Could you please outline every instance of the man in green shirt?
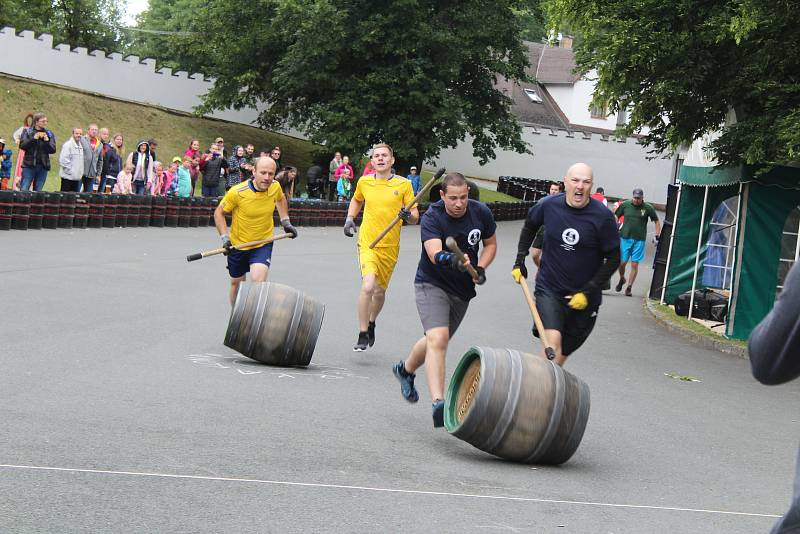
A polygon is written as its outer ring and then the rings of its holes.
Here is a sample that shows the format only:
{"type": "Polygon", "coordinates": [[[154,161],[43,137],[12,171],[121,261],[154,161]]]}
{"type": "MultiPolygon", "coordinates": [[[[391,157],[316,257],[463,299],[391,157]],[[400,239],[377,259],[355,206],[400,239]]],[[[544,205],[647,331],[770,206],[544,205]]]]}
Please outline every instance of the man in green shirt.
{"type": "Polygon", "coordinates": [[[627,262],[631,262],[631,269],[625,291],[625,296],[632,296],[632,287],[638,273],[638,265],[644,258],[648,219],[655,221],[655,241],[659,239],[661,225],[655,210],[651,204],[644,202],[642,189],[636,187],[633,191],[631,200],[626,200],[616,209],[615,214],[619,218],[624,217],[621,230],[621,262],[619,268],[620,279],[615,288],[619,293],[626,282],[625,273],[627,262]]]}

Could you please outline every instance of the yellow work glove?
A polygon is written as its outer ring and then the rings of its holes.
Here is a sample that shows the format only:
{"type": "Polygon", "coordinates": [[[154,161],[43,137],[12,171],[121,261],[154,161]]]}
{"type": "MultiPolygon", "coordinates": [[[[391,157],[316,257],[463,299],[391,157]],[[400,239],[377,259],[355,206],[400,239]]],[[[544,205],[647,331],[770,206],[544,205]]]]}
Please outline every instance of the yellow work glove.
{"type": "Polygon", "coordinates": [[[520,284],[520,280],[522,275],[522,273],[519,267],[516,267],[511,271],[512,277],[516,283],[520,284]]]}
{"type": "Polygon", "coordinates": [[[572,295],[568,303],[569,307],[575,310],[583,310],[587,308],[588,304],[588,300],[586,294],[582,292],[577,292],[572,295]]]}

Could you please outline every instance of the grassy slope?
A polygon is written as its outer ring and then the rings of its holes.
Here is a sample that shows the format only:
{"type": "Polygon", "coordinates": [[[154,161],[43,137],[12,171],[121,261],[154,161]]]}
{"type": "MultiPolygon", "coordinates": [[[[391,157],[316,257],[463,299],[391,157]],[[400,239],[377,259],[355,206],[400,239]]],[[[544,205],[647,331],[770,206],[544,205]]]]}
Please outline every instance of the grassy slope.
{"type": "MultiPolygon", "coordinates": [[[[217,136],[222,136],[229,151],[236,144],[254,143],[257,151],[279,145],[283,150],[282,163],[299,167],[299,176],[304,177],[306,169],[311,165],[313,145],[307,141],[253,127],[211,119],[205,119],[144,105],[130,103],[59,87],[0,75],[0,137],[4,138],[16,156],[16,148],[11,138],[12,132],[18,128],[26,112],[44,111],[48,118],[48,126],[56,135],[58,150],[69,136],[73,127],[79,126],[85,129],[90,122],[95,122],[102,127],[108,127],[112,135],[122,133],[125,139],[125,150],[129,153],[140,139],[154,138],[159,142],[157,153],[161,162],[167,162],[177,155],[182,155],[193,138],[198,139],[205,150],[217,136]]],[[[56,190],[61,186],[58,175],[57,152],[51,159],[52,167],[45,186],[46,191],[56,190]]],[[[500,201],[514,202],[519,200],[481,187],[481,201],[486,202],[500,201]]],[[[423,183],[430,179],[431,173],[422,172],[423,183]]]]}
{"type": "MultiPolygon", "coordinates": [[[[229,150],[236,144],[253,143],[257,150],[280,145],[283,152],[282,162],[299,167],[301,177],[311,164],[312,145],[306,141],[248,126],[216,120],[200,118],[143,105],[129,103],[30,81],[0,76],[0,134],[17,154],[10,134],[20,126],[25,113],[41,111],[47,115],[49,128],[55,133],[58,147],[71,135],[71,129],[76,126],[86,127],[90,121],[108,127],[112,135],[122,133],[125,139],[125,149],[129,153],[140,139],[153,138],[158,141],[157,154],[162,163],[184,153],[192,138],[200,139],[201,147],[207,148],[216,136],[222,136],[229,150]]],[[[57,152],[51,160],[52,167],[44,189],[50,191],[59,189],[57,152]]]]}

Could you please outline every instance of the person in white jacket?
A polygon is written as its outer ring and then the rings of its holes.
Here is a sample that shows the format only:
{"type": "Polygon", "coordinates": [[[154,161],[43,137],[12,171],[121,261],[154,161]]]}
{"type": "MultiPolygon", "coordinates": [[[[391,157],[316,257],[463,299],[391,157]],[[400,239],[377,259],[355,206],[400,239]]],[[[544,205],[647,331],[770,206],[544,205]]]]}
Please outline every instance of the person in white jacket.
{"type": "Polygon", "coordinates": [[[84,173],[84,157],[82,143],[81,144],[82,128],[75,127],[72,131],[72,137],[63,144],[59,157],[61,184],[61,192],[78,192],[80,189],[82,177],[84,173]]]}

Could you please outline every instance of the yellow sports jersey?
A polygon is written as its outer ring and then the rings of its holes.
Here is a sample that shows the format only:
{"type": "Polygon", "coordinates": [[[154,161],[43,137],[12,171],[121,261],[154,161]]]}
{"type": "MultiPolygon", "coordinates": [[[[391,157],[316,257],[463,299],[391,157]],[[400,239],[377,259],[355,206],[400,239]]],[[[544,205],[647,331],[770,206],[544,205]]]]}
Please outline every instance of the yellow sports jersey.
{"type": "MultiPolygon", "coordinates": [[[[373,175],[366,175],[359,178],[353,198],[358,201],[365,202],[363,220],[359,230],[359,246],[366,248],[383,231],[399,212],[400,208],[409,203],[414,198],[413,189],[410,181],[402,177],[395,175],[389,180],[379,180],[373,175]]],[[[399,247],[401,224],[397,223],[393,228],[375,247],[399,247]]]]}
{"type": "Polygon", "coordinates": [[[273,181],[265,192],[259,192],[253,187],[252,180],[244,182],[231,187],[222,199],[223,210],[232,214],[232,223],[230,231],[230,238],[232,245],[265,239],[273,235],[274,224],[273,218],[276,202],[284,198],[282,189],[278,181],[273,181]]]}

